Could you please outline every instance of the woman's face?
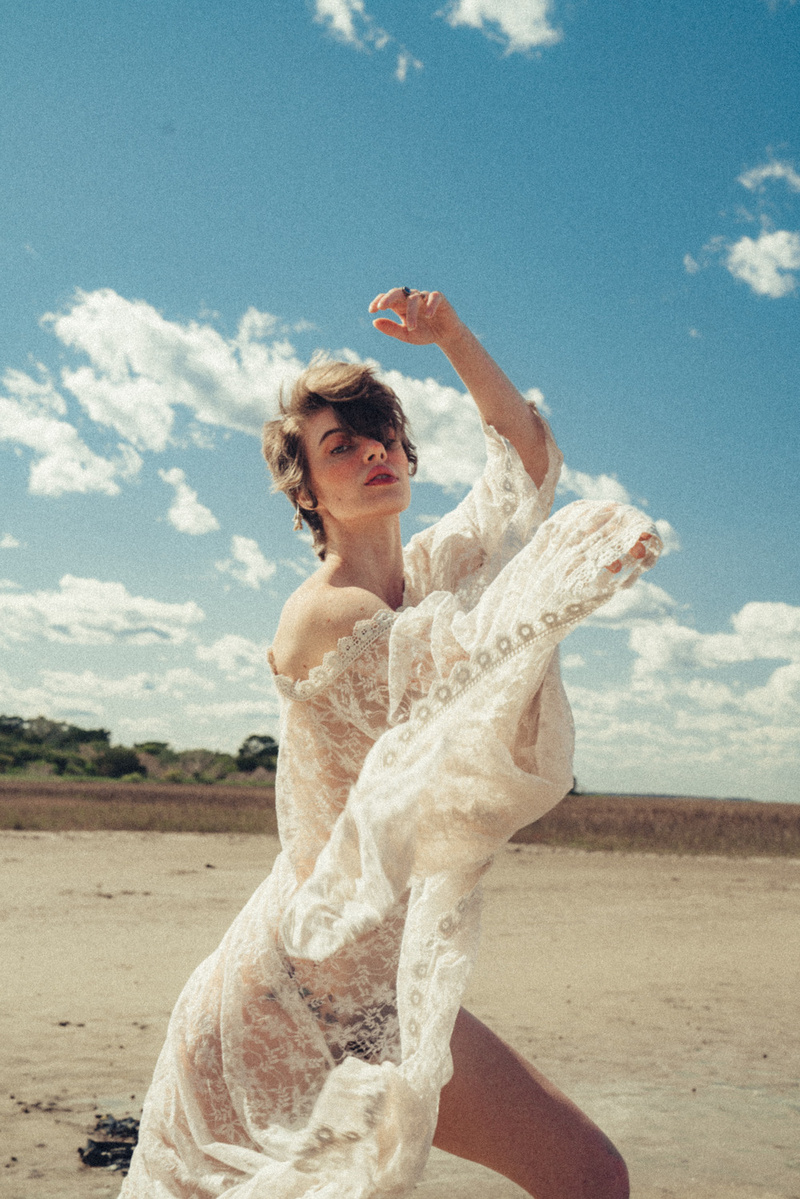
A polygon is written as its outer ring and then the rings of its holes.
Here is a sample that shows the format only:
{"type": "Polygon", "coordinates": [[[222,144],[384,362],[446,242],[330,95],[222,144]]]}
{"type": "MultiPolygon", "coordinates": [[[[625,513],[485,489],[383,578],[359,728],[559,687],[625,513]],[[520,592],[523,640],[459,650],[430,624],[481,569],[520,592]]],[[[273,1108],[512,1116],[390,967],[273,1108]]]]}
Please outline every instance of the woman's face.
{"type": "MultiPolygon", "coordinates": [[[[400,438],[387,439],[387,444],[371,437],[354,434],[339,422],[335,406],[329,406],[316,412],[306,420],[303,430],[303,438],[312,489],[317,499],[317,510],[324,520],[327,514],[337,521],[348,521],[371,517],[398,514],[407,508],[410,502],[409,463],[400,438]]],[[[301,492],[300,501],[304,505],[304,497],[301,492]]]]}

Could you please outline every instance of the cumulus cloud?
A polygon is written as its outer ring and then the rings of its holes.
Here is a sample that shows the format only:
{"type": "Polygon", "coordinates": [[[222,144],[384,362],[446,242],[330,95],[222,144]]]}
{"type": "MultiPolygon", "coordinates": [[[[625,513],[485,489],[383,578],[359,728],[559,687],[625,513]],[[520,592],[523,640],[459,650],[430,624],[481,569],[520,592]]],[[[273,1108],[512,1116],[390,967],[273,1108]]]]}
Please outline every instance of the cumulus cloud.
{"type": "Polygon", "coordinates": [[[21,544],[19,540],[10,533],[4,533],[0,539],[0,549],[12,549],[19,548],[21,544]]]}
{"type": "Polygon", "coordinates": [[[536,47],[555,44],[561,40],[561,32],[550,25],[549,19],[551,7],[549,0],[452,0],[441,13],[451,27],[466,26],[480,30],[487,36],[500,41],[506,46],[507,53],[528,51],[536,47]]]}
{"type": "Polygon", "coordinates": [[[648,790],[648,777],[657,778],[659,791],[673,786],[678,794],[747,795],[762,799],[795,800],[800,757],[797,730],[800,725],[800,609],[788,605],[754,604],[733,617],[734,633],[704,634],[680,624],[673,616],[632,623],[629,643],[637,655],[630,684],[609,684],[599,690],[566,682],[578,732],[576,770],[591,769],[599,786],[609,785],[615,790],[648,790]],[[763,685],[750,686],[733,672],[734,662],[764,660],[790,656],[789,662],[776,667],[763,685]],[[778,629],[774,633],[771,621],[777,615],[778,629]]]}
{"type": "MultiPolygon", "coordinates": [[[[797,280],[794,271],[800,269],[800,233],[787,229],[775,229],[764,202],[759,200],[761,230],[757,237],[743,236],[733,241],[722,235],[713,236],[703,248],[703,254],[698,262],[690,253],[684,256],[684,267],[692,275],[714,261],[721,261],[733,277],[748,284],[754,293],[775,299],[784,297],[795,291],[797,280]]],[[[800,175],[790,163],[774,159],[742,173],[737,180],[740,185],[754,194],[764,193],[766,183],[781,182],[793,193],[800,193],[800,175]]],[[[750,221],[758,218],[749,214],[745,214],[750,221]]]]}
{"type": "Polygon", "coordinates": [[[773,298],[780,298],[789,294],[796,288],[796,277],[790,272],[800,268],[800,234],[785,230],[769,232],[763,229],[756,240],[745,235],[729,248],[725,264],[730,273],[735,277],[747,283],[755,293],[773,298]]]}
{"type": "Polygon", "coordinates": [[[566,681],[578,732],[578,775],[585,759],[602,785],[620,789],[647,789],[648,773],[654,771],[662,791],[672,778],[678,793],[748,795],[764,799],[796,798],[792,782],[800,767],[800,607],[784,603],[752,602],[733,615],[727,631],[703,633],[680,622],[675,601],[655,585],[640,581],[632,591],[621,593],[586,623],[629,630],[629,644],[635,655],[631,679],[627,686],[612,682],[598,690],[566,681]],[[777,663],[764,684],[748,685],[748,674],[735,671],[740,662],[777,663]]]}
{"type": "Polygon", "coordinates": [[[113,460],[94,453],[83,441],[73,425],[58,418],[66,413],[66,403],[47,376],[42,382],[34,379],[22,372],[11,370],[4,375],[3,384],[7,394],[0,398],[0,440],[31,449],[36,456],[30,467],[29,490],[35,495],[58,496],[68,492],[118,494],[120,489],[117,479],[133,477],[141,467],[141,459],[133,448],[124,444],[118,445],[119,455],[113,460]]]}
{"type": "Polygon", "coordinates": [[[227,678],[236,680],[266,675],[268,668],[266,655],[267,645],[254,642],[238,634],[227,634],[208,646],[198,645],[195,651],[197,658],[201,661],[214,663],[227,678]]]}
{"type": "Polygon", "coordinates": [[[654,523],[662,543],[661,559],[671,553],[680,551],[682,546],[677,532],[667,519],[659,518],[654,523]]]}
{"type": "Polygon", "coordinates": [[[117,698],[144,699],[152,695],[164,695],[179,699],[196,694],[198,690],[214,691],[214,683],[191,669],[183,667],[171,669],[159,674],[143,671],[115,678],[99,675],[93,670],[78,672],[43,670],[41,674],[42,686],[57,700],[67,700],[85,705],[99,699],[117,698]]]}
{"type": "Polygon", "coordinates": [[[528,389],[523,393],[526,399],[535,404],[538,409],[544,416],[549,417],[552,415],[550,406],[545,399],[543,392],[538,387],[534,387],[528,389]]]}
{"type": "Polygon", "coordinates": [[[606,501],[614,501],[622,503],[631,503],[631,498],[629,492],[615,477],[604,474],[593,476],[573,469],[565,465],[562,469],[558,486],[560,492],[571,492],[583,499],[606,501]]]}
{"type": "Polygon", "coordinates": [[[400,82],[405,82],[410,67],[421,69],[423,64],[417,59],[390,34],[378,25],[367,12],[363,0],[315,0],[314,18],[316,22],[325,26],[329,33],[337,39],[359,50],[394,48],[397,56],[395,78],[400,82]]]}
{"type": "Polygon", "coordinates": [[[219,522],[210,510],[199,502],[197,492],[187,484],[185,473],[182,469],[175,467],[169,470],[159,470],[160,479],[175,488],[175,497],[167,515],[168,519],[178,531],[192,535],[199,535],[219,529],[219,522]]]}
{"type": "Polygon", "coordinates": [[[251,307],[240,320],[236,337],[228,340],[208,323],[168,321],[145,301],[129,301],[108,288],[89,293],[79,291],[71,308],[63,314],[48,314],[43,318],[63,344],[89,357],[89,365],[62,370],[62,385],[74,395],[93,421],[114,429],[136,447],[161,452],[169,443],[174,427],[176,406],[184,406],[200,424],[221,426],[257,435],[265,418],[273,412],[281,385],[292,381],[303,368],[291,344],[278,336],[278,319],[251,307]]]}
{"type": "Polygon", "coordinates": [[[414,440],[421,450],[417,478],[421,482],[434,483],[450,491],[471,485],[480,474],[485,462],[484,439],[479,415],[472,399],[456,388],[440,384],[431,378],[421,380],[409,377],[396,370],[379,371],[381,379],[397,393],[409,418],[414,440]]]}
{"type": "Polygon", "coordinates": [[[145,597],[131,595],[123,584],[65,575],[60,581],[58,591],[40,591],[33,593],[0,594],[0,640],[7,643],[37,639],[80,644],[108,644],[118,640],[138,645],[184,642],[190,634],[192,627],[205,618],[196,602],[168,603],[145,597]]]}
{"type": "Polygon", "coordinates": [[[663,589],[647,580],[639,580],[633,588],[619,591],[605,604],[589,617],[587,623],[606,627],[627,628],[662,620],[672,615],[678,606],[677,601],[663,589]]]}
{"type": "MultiPolygon", "coordinates": [[[[59,494],[65,490],[99,490],[114,495],[119,489],[118,480],[133,475],[142,465],[134,446],[159,453],[175,440],[176,411],[182,406],[192,417],[188,435],[195,445],[210,444],[206,432],[211,425],[259,436],[263,420],[274,413],[281,386],[291,383],[305,366],[291,343],[277,336],[281,329],[277,317],[251,309],[241,319],[236,337],[228,340],[208,323],[168,321],[144,301],[128,301],[109,289],[78,294],[67,312],[44,317],[63,344],[88,357],[89,365],[63,368],[62,379],[92,420],[126,437],[115,460],[100,457],[83,444],[74,428],[56,417],[67,410],[65,402],[49,381],[41,384],[18,373],[15,378],[16,404],[27,388],[27,403],[37,408],[35,431],[26,434],[45,456],[33,468],[31,486],[43,494],[59,494]]],[[[471,486],[482,470],[485,458],[480,419],[472,399],[463,391],[430,378],[417,379],[368,361],[401,398],[422,452],[417,479],[454,491],[471,486]]],[[[177,489],[169,520],[183,532],[198,534],[218,527],[215,516],[200,504],[179,468],[161,472],[161,477],[177,489]]],[[[629,501],[627,489],[610,475],[592,476],[565,467],[561,488],[584,497],[629,501]]],[[[526,392],[546,415],[549,409],[539,388],[526,392]]],[[[244,562],[234,554],[233,562],[219,568],[235,575],[244,562]]],[[[14,437],[21,438],[18,409],[13,410],[14,437]]],[[[363,360],[346,348],[339,355],[353,363],[363,360]]]]}
{"type": "Polygon", "coordinates": [[[677,675],[749,661],[783,659],[796,663],[800,663],[800,607],[778,602],[753,602],[747,604],[731,618],[732,632],[704,634],[673,621],[632,628],[630,646],[638,655],[635,671],[641,677],[658,674],[677,675]]]}
{"type": "Polygon", "coordinates": [[[738,177],[738,182],[750,191],[763,191],[765,182],[769,180],[783,180],[792,192],[800,192],[800,175],[794,169],[791,164],[774,160],[760,166],[750,169],[738,177]]]}
{"type": "Polygon", "coordinates": [[[245,716],[254,718],[263,723],[268,717],[275,716],[278,710],[277,704],[274,700],[266,698],[251,700],[237,700],[206,704],[189,704],[186,708],[187,714],[201,722],[226,720],[233,717],[237,718],[245,716]]]}
{"type": "Polygon", "coordinates": [[[220,572],[230,574],[242,584],[256,590],[273,576],[276,570],[276,564],[264,556],[256,540],[235,534],[231,541],[231,559],[215,562],[216,568],[220,572]]]}
{"type": "Polygon", "coordinates": [[[731,618],[733,633],[705,635],[702,642],[701,659],[705,664],[714,665],[759,659],[787,659],[800,663],[800,608],[781,602],[750,602],[731,618]]]}

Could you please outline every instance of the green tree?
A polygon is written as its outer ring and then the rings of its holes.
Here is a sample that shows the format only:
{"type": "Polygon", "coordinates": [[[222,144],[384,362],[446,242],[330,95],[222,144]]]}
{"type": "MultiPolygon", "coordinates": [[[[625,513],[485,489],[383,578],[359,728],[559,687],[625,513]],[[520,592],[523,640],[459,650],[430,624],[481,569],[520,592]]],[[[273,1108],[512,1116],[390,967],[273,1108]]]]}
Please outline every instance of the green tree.
{"type": "Polygon", "coordinates": [[[278,751],[278,744],[270,735],[251,734],[245,739],[237,753],[237,768],[243,772],[253,772],[259,765],[268,770],[275,769],[278,751]]]}
{"type": "Polygon", "coordinates": [[[140,763],[138,755],[135,750],[121,746],[109,748],[95,758],[94,767],[101,776],[119,779],[126,775],[134,773],[145,775],[147,770],[140,763]]]}

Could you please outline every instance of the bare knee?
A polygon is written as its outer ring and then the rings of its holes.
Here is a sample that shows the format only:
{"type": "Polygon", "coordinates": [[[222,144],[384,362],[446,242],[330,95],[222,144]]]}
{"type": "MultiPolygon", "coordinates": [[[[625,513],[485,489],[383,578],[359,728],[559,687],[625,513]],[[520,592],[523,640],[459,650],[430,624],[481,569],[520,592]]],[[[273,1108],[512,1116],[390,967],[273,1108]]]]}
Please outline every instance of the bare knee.
{"type": "Polygon", "coordinates": [[[489,1167],[507,1177],[537,1199],[629,1199],[628,1173],[621,1155],[604,1133],[539,1071],[468,1012],[460,1012],[451,1043],[454,1066],[453,1076],[442,1092],[434,1145],[447,1151],[489,1167]]]}
{"type": "Polygon", "coordinates": [[[587,1161],[584,1176],[584,1189],[579,1199],[629,1199],[630,1189],[627,1166],[622,1156],[613,1144],[601,1131],[597,1128],[596,1143],[587,1161]]]}

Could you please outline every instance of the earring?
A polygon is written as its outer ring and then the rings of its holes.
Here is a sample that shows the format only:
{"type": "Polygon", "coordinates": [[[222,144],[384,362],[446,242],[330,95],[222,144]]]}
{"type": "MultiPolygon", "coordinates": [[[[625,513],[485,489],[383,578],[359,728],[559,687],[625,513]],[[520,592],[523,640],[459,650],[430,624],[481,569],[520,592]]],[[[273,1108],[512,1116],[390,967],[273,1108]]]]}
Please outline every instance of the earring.
{"type": "Polygon", "coordinates": [[[302,531],[303,524],[299,506],[296,506],[295,510],[295,514],[292,527],[294,531],[302,531]]]}

